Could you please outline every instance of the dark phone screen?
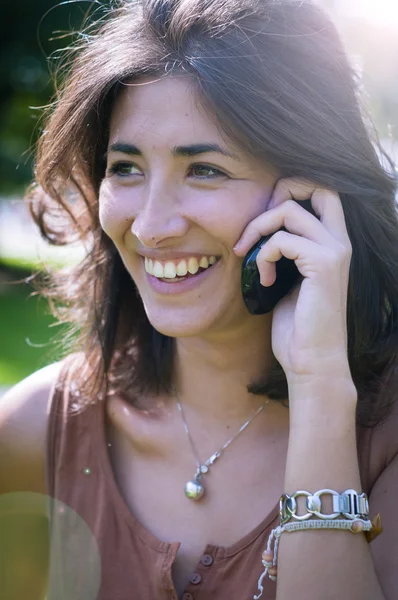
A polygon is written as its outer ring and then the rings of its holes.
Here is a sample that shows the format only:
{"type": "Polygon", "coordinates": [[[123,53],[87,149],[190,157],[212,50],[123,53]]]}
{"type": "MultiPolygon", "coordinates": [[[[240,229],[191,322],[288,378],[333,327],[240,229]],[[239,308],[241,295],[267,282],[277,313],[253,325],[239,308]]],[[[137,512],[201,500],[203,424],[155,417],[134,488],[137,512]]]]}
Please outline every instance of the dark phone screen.
{"type": "MultiPolygon", "coordinates": [[[[289,293],[298,282],[303,279],[293,260],[282,257],[276,264],[276,281],[270,286],[265,287],[261,285],[259,271],[256,262],[257,255],[263,245],[275,232],[262,237],[249,251],[245,257],[242,265],[241,284],[242,295],[246,306],[251,314],[256,315],[265,314],[271,311],[282,298],[289,293]]],[[[314,211],[310,200],[305,200],[298,203],[315,216],[317,216],[314,211]]],[[[288,231],[283,226],[279,231],[288,231]]]]}

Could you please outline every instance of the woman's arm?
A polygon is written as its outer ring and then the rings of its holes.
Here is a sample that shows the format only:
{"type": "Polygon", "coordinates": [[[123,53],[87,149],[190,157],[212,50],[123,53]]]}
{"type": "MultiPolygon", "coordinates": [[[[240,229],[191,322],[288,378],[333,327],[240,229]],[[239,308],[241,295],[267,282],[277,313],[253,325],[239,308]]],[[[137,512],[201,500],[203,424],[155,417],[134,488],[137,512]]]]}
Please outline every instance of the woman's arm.
{"type": "MultiPolygon", "coordinates": [[[[276,277],[276,262],[283,257],[294,261],[303,278],[302,282],[279,301],[273,311],[272,326],[272,350],[285,372],[289,390],[289,443],[285,477],[285,493],[290,494],[302,490],[313,493],[326,488],[341,493],[348,489],[362,492],[356,445],[356,420],[357,392],[352,379],[348,354],[347,308],[351,260],[353,251],[339,194],[333,190],[318,187],[316,183],[296,178],[278,179],[265,212],[249,223],[235,248],[236,253],[243,256],[259,238],[276,232],[262,246],[256,258],[263,286],[272,285],[276,277]],[[317,219],[299,204],[309,198],[317,219]]],[[[277,600],[396,600],[398,593],[384,592],[394,587],[394,583],[383,583],[384,593],[378,580],[370,549],[364,535],[335,530],[282,532],[278,556],[277,600]]],[[[387,527],[394,521],[391,508],[389,514],[381,516],[389,520],[387,527]]],[[[388,496],[393,496],[395,487],[390,480],[388,496]]],[[[393,541],[393,551],[397,552],[398,542],[393,541]]],[[[398,504],[397,494],[392,501],[398,504]]]]}
{"type": "MultiPolygon", "coordinates": [[[[299,531],[281,534],[278,556],[277,600],[384,600],[396,600],[398,587],[398,520],[394,515],[394,501],[398,506],[398,464],[396,460],[394,465],[385,471],[374,488],[370,501],[370,516],[381,513],[385,530],[377,540],[372,559],[371,547],[363,533],[355,534],[348,531],[331,530],[317,531],[299,531]],[[376,572],[382,577],[380,584],[376,572]]],[[[361,486],[356,443],[355,409],[357,397],[353,382],[335,379],[332,374],[331,379],[290,389],[291,405],[300,407],[291,423],[285,479],[285,493],[290,494],[298,490],[306,490],[313,493],[324,488],[334,489],[340,493],[349,488],[362,492],[361,486]]]]}

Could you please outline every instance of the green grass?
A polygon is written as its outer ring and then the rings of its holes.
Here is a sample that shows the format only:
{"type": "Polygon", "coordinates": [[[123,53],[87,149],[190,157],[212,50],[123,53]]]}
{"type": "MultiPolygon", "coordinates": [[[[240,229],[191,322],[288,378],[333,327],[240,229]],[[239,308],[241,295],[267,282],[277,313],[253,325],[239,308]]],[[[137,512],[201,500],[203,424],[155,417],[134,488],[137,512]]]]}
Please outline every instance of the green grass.
{"type": "MultiPolygon", "coordinates": [[[[28,284],[16,284],[2,283],[0,290],[0,385],[11,385],[16,383],[38,369],[58,359],[55,344],[50,342],[55,336],[59,337],[61,326],[50,327],[55,322],[51,315],[46,301],[37,297],[29,297],[33,290],[28,284]]],[[[24,275],[13,277],[13,281],[21,279],[24,275]]]]}
{"type": "MultiPolygon", "coordinates": [[[[2,265],[6,268],[28,271],[34,272],[38,270],[41,270],[42,266],[34,257],[30,259],[27,255],[26,258],[18,257],[0,256],[0,269],[2,265]]],[[[47,258],[46,261],[46,266],[60,268],[65,266],[65,261],[47,258]]]]}

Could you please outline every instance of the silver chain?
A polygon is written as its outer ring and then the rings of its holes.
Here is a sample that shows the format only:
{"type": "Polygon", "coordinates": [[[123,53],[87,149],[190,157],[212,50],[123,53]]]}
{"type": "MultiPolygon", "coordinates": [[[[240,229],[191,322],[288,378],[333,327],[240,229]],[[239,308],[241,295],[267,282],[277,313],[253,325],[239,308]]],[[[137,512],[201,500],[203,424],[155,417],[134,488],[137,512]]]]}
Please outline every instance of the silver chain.
{"type": "Polygon", "coordinates": [[[182,417],[184,425],[195,459],[197,466],[197,475],[208,472],[208,468],[220,457],[223,452],[232,442],[250,423],[265,406],[265,404],[261,405],[253,415],[243,424],[235,435],[231,438],[216,452],[211,456],[202,464],[199,459],[198,454],[187,424],[183,410],[178,393],[173,385],[173,391],[177,401],[177,405],[182,417]]]}

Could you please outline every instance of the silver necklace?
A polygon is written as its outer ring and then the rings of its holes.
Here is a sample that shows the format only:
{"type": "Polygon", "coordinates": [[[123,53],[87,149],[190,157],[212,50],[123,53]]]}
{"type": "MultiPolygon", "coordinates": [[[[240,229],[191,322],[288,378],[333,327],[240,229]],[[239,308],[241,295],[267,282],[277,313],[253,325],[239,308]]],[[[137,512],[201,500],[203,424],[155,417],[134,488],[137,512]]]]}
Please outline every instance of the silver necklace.
{"type": "Polygon", "coordinates": [[[259,407],[259,409],[243,424],[235,435],[231,438],[216,452],[202,464],[199,459],[197,451],[189,430],[177,391],[173,386],[173,390],[177,401],[177,405],[183,419],[184,427],[188,437],[197,466],[197,469],[195,474],[193,480],[187,482],[185,486],[185,494],[189,499],[198,500],[204,496],[205,490],[201,477],[209,472],[209,467],[213,465],[216,460],[220,457],[223,452],[231,443],[250,423],[259,412],[264,408],[265,404],[259,407]]]}

